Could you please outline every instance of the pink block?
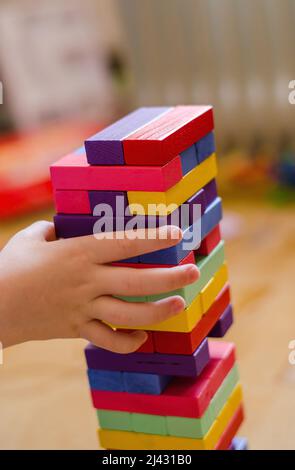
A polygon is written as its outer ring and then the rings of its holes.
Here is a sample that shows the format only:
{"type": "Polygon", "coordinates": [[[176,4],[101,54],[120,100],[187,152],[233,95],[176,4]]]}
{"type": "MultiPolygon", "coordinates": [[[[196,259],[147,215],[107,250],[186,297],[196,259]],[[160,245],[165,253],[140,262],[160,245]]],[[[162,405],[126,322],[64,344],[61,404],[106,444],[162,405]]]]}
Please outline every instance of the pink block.
{"type": "Polygon", "coordinates": [[[161,395],[156,396],[154,395],[91,390],[92,397],[94,408],[101,409],[168,416],[176,416],[193,418],[202,416],[209,404],[212,398],[220,386],[224,379],[235,363],[235,348],[233,343],[210,341],[209,343],[210,361],[198,378],[193,379],[180,377],[175,377],[166,388],[161,395]]]}
{"type": "Polygon", "coordinates": [[[69,214],[90,214],[91,212],[90,204],[88,195],[88,191],[74,190],[68,190],[64,191],[60,190],[56,190],[54,193],[55,204],[56,212],[62,214],[62,213],[69,214]]]}
{"type": "Polygon", "coordinates": [[[182,179],[181,159],[177,156],[166,164],[162,166],[151,166],[147,167],[141,166],[128,166],[124,165],[116,166],[92,166],[88,164],[85,153],[81,154],[70,154],[64,157],[57,162],[51,165],[51,178],[54,189],[73,190],[85,190],[142,191],[155,191],[164,192],[182,179]]]}

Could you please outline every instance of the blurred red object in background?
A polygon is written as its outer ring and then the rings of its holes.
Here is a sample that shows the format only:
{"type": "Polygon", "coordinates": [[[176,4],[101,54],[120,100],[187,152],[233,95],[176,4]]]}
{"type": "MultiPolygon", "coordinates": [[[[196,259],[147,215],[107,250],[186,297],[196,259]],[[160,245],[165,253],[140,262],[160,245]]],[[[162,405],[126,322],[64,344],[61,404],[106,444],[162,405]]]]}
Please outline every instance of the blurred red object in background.
{"type": "Polygon", "coordinates": [[[11,135],[0,137],[0,219],[13,217],[48,206],[52,205],[52,190],[49,173],[49,165],[54,161],[75,148],[82,146],[86,138],[95,133],[102,127],[96,124],[58,123],[36,131],[20,135],[11,135]]]}

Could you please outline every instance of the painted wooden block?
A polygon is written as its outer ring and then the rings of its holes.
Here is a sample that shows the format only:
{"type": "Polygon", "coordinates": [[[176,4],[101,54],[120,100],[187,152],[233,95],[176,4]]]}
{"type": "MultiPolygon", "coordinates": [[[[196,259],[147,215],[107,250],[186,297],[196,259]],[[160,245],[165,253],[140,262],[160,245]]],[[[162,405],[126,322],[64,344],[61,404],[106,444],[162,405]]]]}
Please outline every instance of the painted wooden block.
{"type": "Polygon", "coordinates": [[[202,241],[200,247],[195,250],[195,254],[197,255],[201,255],[206,256],[220,243],[221,237],[219,225],[218,223],[211,231],[202,241]]]}
{"type": "Polygon", "coordinates": [[[168,293],[164,293],[156,295],[148,296],[147,299],[149,301],[154,301],[165,298],[171,296],[177,295],[182,296],[186,303],[186,306],[190,305],[193,300],[201,291],[214,275],[222,265],[225,259],[224,247],[224,243],[222,240],[219,244],[208,256],[204,257],[200,256],[196,258],[196,264],[200,272],[200,276],[198,280],[191,284],[182,288],[172,291],[168,293]]]}
{"type": "MultiPolygon", "coordinates": [[[[55,190],[69,190],[104,191],[108,190],[115,191],[151,191],[151,195],[155,191],[166,191],[182,179],[181,161],[179,155],[163,166],[152,166],[148,167],[130,166],[123,165],[119,166],[90,166],[87,162],[85,154],[78,155],[70,153],[55,163],[50,167],[52,184],[55,190]]],[[[207,159],[202,165],[207,164],[207,159]]]]}
{"type": "Polygon", "coordinates": [[[207,134],[197,142],[195,143],[196,153],[198,163],[201,163],[213,153],[216,151],[215,144],[214,132],[210,132],[207,134]]]}
{"type": "Polygon", "coordinates": [[[133,429],[131,417],[131,413],[120,412],[114,411],[116,412],[105,410],[97,410],[97,415],[100,427],[104,429],[109,429],[125,431],[132,431],[133,429]]]}
{"type": "Polygon", "coordinates": [[[207,205],[210,205],[215,199],[218,195],[216,180],[217,179],[213,179],[204,187],[206,200],[207,205]]]}
{"type": "MultiPolygon", "coordinates": [[[[146,332],[148,335],[148,337],[146,341],[137,351],[137,352],[146,353],[152,353],[156,352],[155,350],[153,334],[152,332],[146,331],[146,332]]],[[[126,333],[126,330],[125,331],[126,333]]]]}
{"type": "Polygon", "coordinates": [[[241,388],[238,386],[231,395],[228,401],[204,438],[200,439],[185,438],[170,436],[163,436],[125,431],[100,430],[99,435],[101,446],[108,449],[137,450],[151,450],[155,449],[164,450],[176,449],[183,450],[209,450],[215,448],[227,427],[228,421],[232,419],[238,410],[241,403],[241,388]]]}
{"type": "Polygon", "coordinates": [[[241,404],[236,411],[230,420],[225,430],[215,447],[215,450],[227,450],[229,446],[239,429],[244,419],[244,410],[242,404],[241,404]]]}
{"type": "Polygon", "coordinates": [[[214,416],[217,416],[227,401],[229,396],[232,392],[236,386],[239,381],[239,374],[237,365],[236,363],[227,375],[222,384],[218,389],[212,399],[210,405],[212,408],[212,412],[214,416]]]}
{"type": "Polygon", "coordinates": [[[59,190],[54,191],[54,197],[56,212],[62,214],[91,214],[91,209],[89,201],[88,194],[86,191],[72,190],[65,190],[67,191],[59,190]]]}
{"type": "Polygon", "coordinates": [[[230,300],[230,291],[229,286],[227,283],[220,292],[207,312],[205,312],[190,333],[186,333],[158,331],[152,332],[153,336],[154,348],[156,352],[169,354],[173,353],[178,354],[191,354],[209,333],[229,304],[230,300]]]}
{"type": "Polygon", "coordinates": [[[209,352],[207,338],[202,343],[191,356],[177,355],[169,355],[154,353],[155,354],[141,353],[135,353],[124,355],[115,353],[98,348],[91,344],[86,347],[85,352],[87,364],[89,369],[101,369],[111,371],[138,372],[149,374],[169,375],[195,377],[199,375],[207,364],[209,360],[209,352]]]}
{"type": "Polygon", "coordinates": [[[201,222],[198,221],[187,229],[183,231],[183,240],[178,244],[176,246],[146,254],[140,256],[140,263],[155,264],[157,263],[162,264],[176,265],[186,256],[188,250],[197,249],[200,243],[199,232],[201,232],[201,240],[203,240],[208,234],[222,219],[222,206],[220,198],[216,198],[213,203],[208,206],[201,218],[201,222]]]}
{"type": "Polygon", "coordinates": [[[143,127],[123,140],[124,156],[126,164],[131,165],[160,165],[167,162],[172,158],[192,145],[211,131],[214,127],[212,106],[177,106],[158,119],[150,124],[143,127]]]}
{"type": "Polygon", "coordinates": [[[140,393],[158,395],[162,393],[172,379],[172,377],[168,375],[150,374],[143,373],[123,372],[124,387],[126,392],[133,393],[140,393]]]}
{"type": "Polygon", "coordinates": [[[225,262],[221,267],[218,273],[219,274],[218,279],[215,275],[208,283],[200,293],[201,296],[202,310],[204,312],[208,310],[212,304],[212,298],[214,299],[228,280],[228,270],[225,262]]]}
{"type": "Polygon", "coordinates": [[[131,415],[132,431],[137,433],[141,433],[161,435],[168,435],[167,428],[167,422],[166,417],[157,415],[153,415],[136,413],[132,413],[131,415]]]}
{"type": "MultiPolygon", "coordinates": [[[[207,183],[216,177],[217,171],[216,156],[213,154],[201,164],[185,175],[172,186],[168,189],[163,191],[159,190],[150,190],[152,183],[145,186],[150,189],[141,190],[129,188],[127,193],[129,204],[141,204],[144,209],[144,213],[150,215],[160,215],[165,216],[175,210],[175,205],[179,206],[182,204],[198,191],[204,187],[207,183]]],[[[179,162],[176,157],[172,162],[176,161],[179,162]]],[[[132,214],[136,213],[130,209],[132,214]]],[[[151,167],[155,170],[157,167],[151,167]]],[[[145,167],[137,167],[141,169],[145,167]]]]}
{"type": "Polygon", "coordinates": [[[232,307],[233,306],[229,305],[211,330],[208,336],[213,337],[218,337],[220,338],[224,336],[233,323],[233,312],[232,307]]]}
{"type": "MultiPolygon", "coordinates": [[[[109,205],[112,209],[114,217],[117,213],[117,208],[127,215],[131,215],[130,214],[128,207],[127,191],[88,191],[88,195],[90,206],[90,214],[94,214],[94,210],[98,205],[103,204],[109,205]]],[[[97,216],[99,214],[96,212],[97,216]]]]}
{"type": "Polygon", "coordinates": [[[123,375],[121,371],[98,370],[94,370],[93,368],[88,368],[88,371],[87,371],[89,383],[90,388],[98,390],[103,390],[110,391],[121,392],[125,391],[124,383],[123,379],[123,375]]]}
{"type": "MultiPolygon", "coordinates": [[[[159,323],[151,325],[134,327],[134,329],[142,329],[152,331],[160,331],[183,332],[191,332],[196,325],[200,320],[205,312],[208,311],[211,306],[214,302],[217,296],[227,282],[225,275],[225,269],[223,264],[211,281],[207,284],[200,294],[196,296],[192,303],[183,311],[169,319],[159,323]],[[207,307],[204,311],[204,305],[207,307]]],[[[117,328],[116,324],[111,326],[117,328]]],[[[121,330],[125,327],[120,326],[121,330]]]]}
{"type": "Polygon", "coordinates": [[[163,115],[173,108],[165,107],[147,107],[145,108],[140,108],[129,114],[96,134],[85,141],[85,147],[89,164],[94,165],[122,165],[125,163],[123,149],[122,140],[132,133],[159,117],[163,115]]]}
{"type": "Polygon", "coordinates": [[[194,144],[182,152],[180,154],[182,168],[182,172],[184,176],[186,174],[198,165],[197,154],[195,145],[194,144]]]}
{"type": "Polygon", "coordinates": [[[210,361],[198,378],[175,377],[161,395],[134,394],[123,392],[109,392],[98,390],[91,390],[94,407],[98,409],[124,411],[132,413],[140,413],[167,416],[176,416],[194,418],[198,418],[202,416],[209,404],[212,398],[235,363],[235,349],[234,344],[222,342],[209,341],[210,361]]]}

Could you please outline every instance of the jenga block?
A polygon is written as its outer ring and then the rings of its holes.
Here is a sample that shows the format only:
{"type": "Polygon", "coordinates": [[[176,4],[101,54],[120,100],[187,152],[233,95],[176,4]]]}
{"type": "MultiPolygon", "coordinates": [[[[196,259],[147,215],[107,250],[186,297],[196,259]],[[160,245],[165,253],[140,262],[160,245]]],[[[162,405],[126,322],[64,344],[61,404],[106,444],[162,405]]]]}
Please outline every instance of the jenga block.
{"type": "Polygon", "coordinates": [[[129,393],[140,393],[158,395],[162,393],[169,383],[171,381],[172,377],[168,375],[150,374],[143,373],[123,372],[123,378],[125,387],[125,391],[129,393]]]}
{"type": "Polygon", "coordinates": [[[164,450],[176,449],[185,450],[208,450],[213,449],[218,443],[227,427],[228,423],[234,416],[240,407],[242,398],[240,385],[238,385],[233,392],[215,421],[203,439],[184,438],[171,436],[163,436],[125,431],[100,430],[99,435],[101,446],[107,449],[138,450],[151,450],[155,449],[164,450]]]}
{"type": "Polygon", "coordinates": [[[166,417],[157,415],[153,415],[136,413],[132,413],[131,416],[132,427],[132,431],[138,433],[142,433],[143,431],[147,434],[168,435],[167,428],[167,422],[166,417]]]}
{"type": "Polygon", "coordinates": [[[209,133],[205,135],[202,139],[195,143],[197,160],[199,164],[203,162],[209,156],[216,151],[215,144],[214,132],[209,132],[209,133]]]}
{"type": "Polygon", "coordinates": [[[229,305],[211,330],[208,336],[213,337],[218,337],[220,338],[224,336],[230,327],[233,323],[233,314],[232,307],[233,306],[229,305]]]}
{"type": "Polygon", "coordinates": [[[112,209],[114,216],[117,216],[117,206],[121,210],[123,210],[126,215],[130,214],[128,207],[127,191],[89,191],[88,195],[91,211],[89,212],[93,215],[95,207],[101,204],[109,205],[112,209]]]}
{"type": "Polygon", "coordinates": [[[124,165],[124,157],[122,140],[135,131],[163,115],[173,108],[163,107],[148,107],[146,108],[140,108],[119,120],[85,141],[85,146],[87,154],[87,159],[90,165],[124,165]]]}
{"type": "Polygon", "coordinates": [[[120,262],[116,263],[112,263],[113,266],[122,267],[130,267],[138,269],[146,269],[151,268],[149,269],[156,268],[164,268],[171,267],[188,264],[195,264],[195,259],[194,252],[192,251],[190,252],[189,252],[187,256],[180,261],[177,265],[170,265],[152,264],[148,264],[140,263],[136,264],[132,263],[126,263],[120,262]]]}
{"type": "Polygon", "coordinates": [[[191,354],[209,333],[229,304],[230,300],[230,293],[229,286],[225,285],[216,298],[207,312],[205,312],[199,321],[192,330],[191,332],[187,333],[156,331],[152,332],[155,351],[161,353],[165,353],[169,354],[173,353],[178,354],[191,354]]]}
{"type": "Polygon", "coordinates": [[[183,240],[175,246],[170,248],[157,251],[140,256],[140,263],[155,264],[157,263],[162,264],[176,265],[186,256],[188,250],[197,249],[200,241],[196,233],[201,232],[201,240],[203,240],[207,235],[222,219],[222,206],[220,198],[216,198],[213,203],[208,206],[201,218],[201,222],[199,221],[183,231],[183,240]]]}
{"type": "MultiPolygon", "coordinates": [[[[50,167],[52,184],[55,190],[83,190],[90,191],[94,190],[103,191],[109,190],[116,191],[152,191],[166,191],[182,179],[182,173],[180,157],[178,156],[163,166],[152,166],[148,167],[130,166],[91,166],[87,163],[85,154],[68,154],[50,167]]],[[[206,160],[203,165],[207,164],[206,160]]]]}
{"type": "Polygon", "coordinates": [[[54,193],[55,206],[57,213],[72,214],[90,214],[91,210],[87,191],[71,190],[62,191],[57,189],[54,193]]]}
{"type": "MultiPolygon", "coordinates": [[[[216,157],[213,153],[209,158],[182,177],[182,179],[164,192],[159,191],[153,191],[149,189],[143,190],[138,189],[134,190],[130,187],[127,193],[129,205],[134,204],[141,204],[144,209],[144,213],[150,215],[160,215],[165,216],[175,210],[175,205],[179,206],[207,184],[210,180],[214,179],[217,173],[216,157]]],[[[133,214],[136,212],[130,208],[131,213],[133,214]]],[[[147,186],[150,188],[152,183],[147,186]]],[[[151,167],[154,169],[157,167],[151,167]]]]}
{"type": "Polygon", "coordinates": [[[212,412],[214,416],[217,416],[227,401],[229,396],[232,392],[239,381],[239,374],[237,365],[236,363],[227,375],[222,384],[218,389],[212,399],[210,405],[212,408],[212,412]]]}
{"type": "Polygon", "coordinates": [[[196,255],[201,255],[206,256],[217,246],[221,239],[220,229],[218,224],[209,233],[203,240],[200,246],[200,247],[195,250],[196,255]]]}
{"type": "Polygon", "coordinates": [[[225,430],[215,447],[215,450],[227,450],[234,437],[238,431],[244,419],[244,410],[242,404],[237,408],[237,410],[236,411],[230,420],[225,430]]]}
{"type": "Polygon", "coordinates": [[[176,416],[193,418],[202,416],[214,395],[233,366],[235,361],[235,349],[232,343],[209,341],[210,357],[210,361],[198,378],[175,377],[166,388],[161,395],[132,394],[124,392],[109,392],[98,390],[91,390],[94,407],[98,409],[125,411],[132,413],[144,413],[165,416],[176,416]]]}
{"type": "Polygon", "coordinates": [[[238,451],[247,450],[248,448],[248,442],[246,438],[242,437],[234,437],[231,445],[230,450],[234,450],[238,451]]]}
{"type": "Polygon", "coordinates": [[[167,355],[155,353],[154,354],[142,353],[135,353],[124,355],[108,351],[90,344],[86,347],[85,352],[87,363],[89,369],[105,369],[109,371],[139,372],[149,374],[169,375],[194,377],[200,375],[209,360],[208,342],[206,338],[191,356],[173,355],[167,355]]]}
{"type": "Polygon", "coordinates": [[[90,388],[98,390],[102,390],[111,391],[121,392],[125,391],[124,381],[123,379],[123,375],[121,371],[97,370],[90,368],[87,371],[89,383],[90,388]]]}
{"type": "Polygon", "coordinates": [[[195,145],[194,144],[182,152],[180,154],[181,159],[182,171],[183,175],[187,174],[190,171],[198,165],[198,163],[196,149],[195,145]]]}
{"type": "Polygon", "coordinates": [[[125,138],[123,143],[125,163],[129,165],[160,165],[167,162],[177,155],[182,152],[204,136],[214,128],[212,107],[208,106],[177,106],[150,124],[143,127],[141,129],[125,138]]]}
{"type": "Polygon", "coordinates": [[[212,304],[212,298],[214,299],[228,280],[228,271],[226,263],[222,265],[222,266],[218,272],[218,277],[216,276],[208,282],[208,283],[200,293],[201,296],[202,310],[204,312],[208,310],[212,304]]]}
{"type": "Polygon", "coordinates": [[[116,412],[101,410],[97,410],[97,415],[100,427],[104,429],[113,429],[124,431],[132,431],[133,429],[131,417],[131,413],[120,412],[114,411],[116,412]]]}

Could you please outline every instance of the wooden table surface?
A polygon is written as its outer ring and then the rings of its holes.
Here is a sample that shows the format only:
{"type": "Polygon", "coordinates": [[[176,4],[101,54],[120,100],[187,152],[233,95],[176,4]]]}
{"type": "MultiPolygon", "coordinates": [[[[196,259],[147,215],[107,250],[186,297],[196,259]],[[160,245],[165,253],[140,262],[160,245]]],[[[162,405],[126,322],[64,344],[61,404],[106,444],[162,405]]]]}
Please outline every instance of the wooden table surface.
{"type": "MultiPolygon", "coordinates": [[[[294,208],[278,209],[267,206],[249,206],[226,204],[226,213],[240,216],[238,232],[228,239],[226,245],[235,311],[235,324],[226,338],[236,342],[244,392],[247,419],[239,434],[249,437],[251,449],[295,449],[295,366],[288,365],[289,341],[295,338],[295,215],[294,208]]],[[[30,343],[4,350],[4,365],[0,366],[0,449],[97,449],[95,413],[91,407],[86,377],[83,351],[84,341],[55,341],[30,343]]],[[[1,245],[16,231],[30,222],[29,218],[25,218],[16,223],[0,224],[0,241],[1,245]]],[[[50,217],[51,213],[34,215],[31,219],[50,217]]]]}

